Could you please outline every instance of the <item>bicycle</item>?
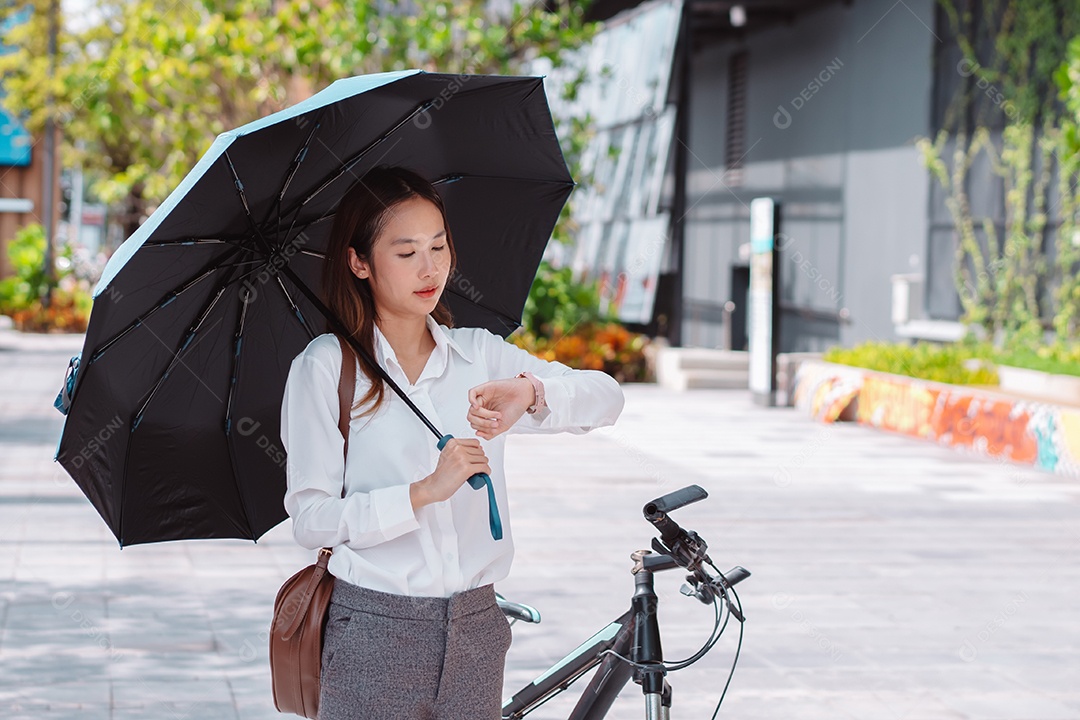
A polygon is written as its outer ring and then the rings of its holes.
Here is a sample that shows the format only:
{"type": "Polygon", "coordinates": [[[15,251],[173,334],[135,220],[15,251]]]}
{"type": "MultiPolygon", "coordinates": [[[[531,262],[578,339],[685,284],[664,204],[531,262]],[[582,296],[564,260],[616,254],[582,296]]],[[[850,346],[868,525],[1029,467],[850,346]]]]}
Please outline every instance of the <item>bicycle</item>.
{"type": "MultiPolygon", "coordinates": [[[[599,667],[567,720],[600,720],[604,718],[626,683],[631,680],[641,686],[645,698],[646,720],[669,720],[673,689],[664,675],[688,666],[702,657],[716,644],[732,616],[739,622],[739,638],[733,663],[713,717],[717,715],[731,681],[741,648],[744,618],[734,586],[751,575],[739,565],[726,573],[721,573],[707,556],[707,543],[693,531],[685,530],[667,515],[671,511],[707,497],[707,493],[698,485],[691,485],[658,498],[645,505],[642,512],[661,534],[651,542],[653,550],[639,550],[631,554],[635,587],[630,609],[593,635],[505,702],[502,708],[502,720],[518,720],[563,691],[595,667],[599,667]],[[673,664],[665,664],[656,610],[658,601],[653,584],[654,573],[679,567],[690,572],[680,592],[715,607],[716,622],[708,641],[691,657],[673,664]],[[717,572],[715,577],[706,570],[706,564],[717,572]],[[721,609],[718,599],[725,601],[721,609]]],[[[534,607],[509,601],[497,594],[498,604],[513,625],[518,620],[531,623],[540,623],[540,613],[534,607]]]]}

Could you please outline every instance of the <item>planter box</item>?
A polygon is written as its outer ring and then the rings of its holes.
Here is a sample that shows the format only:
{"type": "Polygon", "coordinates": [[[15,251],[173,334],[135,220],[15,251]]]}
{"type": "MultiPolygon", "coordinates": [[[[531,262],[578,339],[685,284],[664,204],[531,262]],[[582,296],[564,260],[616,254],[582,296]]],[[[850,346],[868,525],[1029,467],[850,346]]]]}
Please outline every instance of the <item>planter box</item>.
{"type": "Polygon", "coordinates": [[[998,461],[1006,461],[1075,477],[1080,474],[1080,379],[1017,368],[998,368],[1003,386],[1011,371],[1028,384],[1009,390],[946,384],[817,361],[807,361],[800,366],[796,390],[796,404],[816,419],[831,423],[852,416],[860,424],[927,440],[998,461]]]}
{"type": "Polygon", "coordinates": [[[997,365],[1001,390],[1014,393],[1039,397],[1063,404],[1080,405],[1080,377],[1048,373],[1041,371],[1005,365],[997,365]]]}

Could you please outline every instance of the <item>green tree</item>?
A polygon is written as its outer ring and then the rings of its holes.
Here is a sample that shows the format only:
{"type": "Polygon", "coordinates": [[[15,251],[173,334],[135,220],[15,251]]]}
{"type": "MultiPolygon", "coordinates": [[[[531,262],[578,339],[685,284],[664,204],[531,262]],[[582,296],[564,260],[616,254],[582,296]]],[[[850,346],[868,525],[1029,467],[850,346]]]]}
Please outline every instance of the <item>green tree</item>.
{"type": "Polygon", "coordinates": [[[3,41],[16,50],[0,58],[7,110],[23,117],[30,132],[39,132],[44,123],[47,92],[52,93],[64,136],[62,161],[82,163],[100,197],[119,209],[128,236],[191,168],[217,134],[294,103],[343,76],[417,67],[438,72],[515,74],[531,59],[543,55],[558,63],[561,51],[574,48],[591,38],[597,26],[584,20],[584,5],[515,3],[507,17],[493,14],[482,0],[424,2],[337,0],[97,0],[98,21],[76,30],[69,26],[61,31],[59,61],[51,80],[45,50],[47,0],[31,0],[35,13],[29,22],[12,29],[3,41]]]}
{"type": "Polygon", "coordinates": [[[1080,0],[985,0],[975,3],[941,0],[961,55],[959,89],[946,113],[943,127],[935,139],[923,138],[918,141],[923,161],[942,188],[957,235],[954,274],[965,321],[1013,343],[1039,344],[1048,318],[1056,316],[1058,299],[1076,282],[1072,249],[1063,246],[1063,232],[1050,237],[1051,213],[1062,209],[1053,199],[1053,177],[1065,168],[1061,130],[1069,111],[1061,101],[1053,73],[1065,62],[1068,38],[1080,33],[1080,0]],[[996,218],[975,216],[969,192],[973,171],[994,175],[1004,190],[1004,226],[999,229],[996,218]]]}

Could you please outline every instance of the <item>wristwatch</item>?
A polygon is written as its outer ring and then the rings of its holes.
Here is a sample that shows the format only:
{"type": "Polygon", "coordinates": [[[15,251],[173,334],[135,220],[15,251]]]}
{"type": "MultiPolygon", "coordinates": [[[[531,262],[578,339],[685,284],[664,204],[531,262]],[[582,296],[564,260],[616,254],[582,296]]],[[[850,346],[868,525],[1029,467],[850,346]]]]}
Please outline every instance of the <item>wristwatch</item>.
{"type": "Polygon", "coordinates": [[[534,414],[540,408],[546,406],[544,391],[544,387],[539,379],[529,372],[521,372],[515,378],[526,378],[532,383],[535,393],[535,403],[525,410],[527,414],[534,414]]]}

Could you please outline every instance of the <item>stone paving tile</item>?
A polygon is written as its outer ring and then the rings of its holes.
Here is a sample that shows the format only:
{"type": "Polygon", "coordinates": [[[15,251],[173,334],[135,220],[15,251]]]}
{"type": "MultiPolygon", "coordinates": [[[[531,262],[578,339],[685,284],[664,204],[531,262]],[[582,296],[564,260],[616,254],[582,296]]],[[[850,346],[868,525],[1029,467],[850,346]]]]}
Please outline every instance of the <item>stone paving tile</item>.
{"type": "MultiPolygon", "coordinates": [[[[585,435],[515,436],[508,439],[507,470],[516,561],[499,592],[541,609],[541,626],[516,624],[503,689],[507,697],[627,608],[633,588],[628,553],[648,546],[652,533],[640,514],[643,502],[690,483],[701,484],[711,497],[678,511],[677,520],[705,536],[718,566],[745,565],[754,575],[739,590],[748,617],[742,655],[720,717],[886,720],[974,720],[1080,718],[1080,628],[1074,603],[1080,580],[1080,481],[962,455],[950,449],[852,426],[818,426],[792,410],[764,410],[733,390],[674,393],[651,386],[626,386],[627,408],[616,426],[585,435]]],[[[275,719],[267,672],[266,626],[279,584],[314,556],[294,543],[286,522],[257,542],[199,541],[120,548],[67,474],[52,459],[62,419],[51,405],[77,341],[0,335],[0,594],[0,718],[275,719]]],[[[672,675],[676,718],[710,718],[735,651],[734,628],[702,662],[672,675]]],[[[697,648],[712,626],[712,610],[679,594],[680,572],[656,577],[664,645],[668,657],[685,657],[697,648]]],[[[584,679],[531,715],[532,720],[565,718],[588,680],[584,679]]],[[[643,716],[640,689],[630,683],[608,716],[616,720],[643,716]]]]}

